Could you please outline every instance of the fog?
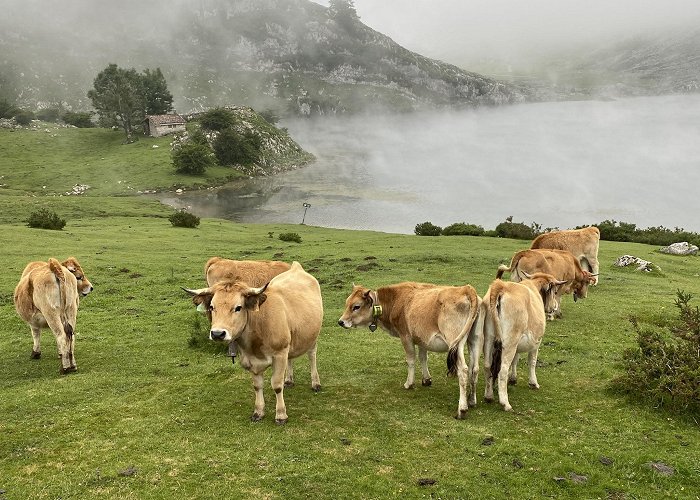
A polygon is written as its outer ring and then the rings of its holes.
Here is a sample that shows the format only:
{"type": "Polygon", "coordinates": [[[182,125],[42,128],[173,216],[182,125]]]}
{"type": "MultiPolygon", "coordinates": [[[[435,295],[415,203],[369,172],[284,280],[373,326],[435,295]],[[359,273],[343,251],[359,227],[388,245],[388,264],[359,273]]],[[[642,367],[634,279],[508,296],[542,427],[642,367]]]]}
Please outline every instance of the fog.
{"type": "MultiPolygon", "coordinates": [[[[354,5],[362,22],[391,37],[399,44],[424,55],[462,66],[477,65],[492,59],[504,60],[516,65],[533,64],[540,59],[584,48],[594,49],[631,37],[653,34],[668,34],[678,29],[689,28],[696,29],[700,23],[700,2],[693,0],[592,0],[586,1],[572,0],[355,0],[354,5]]],[[[327,1],[315,0],[318,4],[327,5],[327,1]]]]}
{"type": "Polygon", "coordinates": [[[230,190],[165,197],[167,202],[210,216],[221,216],[241,221],[301,222],[303,202],[311,203],[305,222],[312,225],[411,233],[417,223],[428,221],[443,227],[456,222],[476,223],[490,230],[511,215],[516,222],[538,223],[545,227],[567,228],[609,220],[635,223],[640,227],[659,226],[699,231],[698,212],[700,204],[694,192],[700,180],[700,126],[694,110],[700,108],[700,95],[627,99],[613,102],[592,101],[528,104],[471,112],[326,118],[285,123],[294,137],[317,156],[317,163],[296,171],[271,178],[251,180],[230,190]]]}

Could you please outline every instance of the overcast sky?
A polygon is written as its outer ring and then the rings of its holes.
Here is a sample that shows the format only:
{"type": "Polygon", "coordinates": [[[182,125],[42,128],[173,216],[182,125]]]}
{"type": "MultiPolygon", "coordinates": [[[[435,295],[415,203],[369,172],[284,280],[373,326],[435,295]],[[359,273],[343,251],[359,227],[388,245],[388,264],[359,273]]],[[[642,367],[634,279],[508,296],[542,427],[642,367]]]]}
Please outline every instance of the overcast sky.
{"type": "MultiPolygon", "coordinates": [[[[601,44],[638,34],[673,29],[683,25],[700,27],[700,0],[355,0],[356,11],[363,22],[374,29],[387,35],[410,50],[457,64],[481,58],[495,58],[532,57],[539,53],[590,42],[601,44]]],[[[327,0],[315,0],[319,4],[328,5],[327,0]]]]}

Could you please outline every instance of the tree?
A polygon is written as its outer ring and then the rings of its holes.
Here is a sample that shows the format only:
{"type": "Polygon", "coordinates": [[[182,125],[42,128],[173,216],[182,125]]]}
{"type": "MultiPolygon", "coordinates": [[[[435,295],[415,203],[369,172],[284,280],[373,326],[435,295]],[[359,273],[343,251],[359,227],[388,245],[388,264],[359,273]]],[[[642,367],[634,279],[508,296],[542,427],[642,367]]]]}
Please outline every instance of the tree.
{"type": "Polygon", "coordinates": [[[202,114],[199,119],[202,129],[210,131],[221,131],[232,127],[235,123],[235,118],[232,112],[224,108],[217,107],[202,114]]]}
{"type": "Polygon", "coordinates": [[[329,5],[329,12],[331,19],[335,20],[338,24],[350,34],[356,36],[359,32],[358,28],[359,22],[359,17],[357,14],[354,4],[354,0],[330,0],[329,5]]]}
{"type": "Polygon", "coordinates": [[[145,103],[144,80],[134,69],[126,69],[120,68],[115,64],[110,64],[107,68],[100,72],[94,80],[94,88],[87,94],[101,118],[102,123],[119,126],[124,130],[126,137],[126,144],[136,141],[133,135],[134,127],[143,121],[145,113],[145,103]]]}
{"type": "Polygon", "coordinates": [[[183,145],[174,151],[172,157],[175,168],[178,173],[190,175],[200,175],[204,173],[207,168],[215,164],[210,147],[198,143],[190,142],[183,145]]]}
{"type": "Polygon", "coordinates": [[[146,104],[146,114],[165,114],[172,111],[173,95],[169,92],[166,81],[159,67],[154,71],[147,68],[143,73],[144,92],[146,104]]]}
{"type": "Polygon", "coordinates": [[[230,128],[222,130],[215,140],[212,146],[218,162],[221,166],[238,164],[243,165],[249,165],[254,163],[259,159],[260,151],[260,139],[251,134],[242,135],[230,128]]]}

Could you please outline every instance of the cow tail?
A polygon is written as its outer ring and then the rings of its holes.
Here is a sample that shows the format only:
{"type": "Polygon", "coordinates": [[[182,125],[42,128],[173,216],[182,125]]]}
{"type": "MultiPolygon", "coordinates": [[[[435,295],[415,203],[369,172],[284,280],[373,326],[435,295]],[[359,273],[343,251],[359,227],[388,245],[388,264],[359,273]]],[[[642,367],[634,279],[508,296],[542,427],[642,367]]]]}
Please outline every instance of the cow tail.
{"type": "Polygon", "coordinates": [[[50,258],[48,262],[49,268],[54,275],[56,279],[59,292],[60,319],[67,337],[72,337],[73,333],[73,328],[68,321],[65,314],[67,301],[66,290],[66,280],[61,263],[54,258],[50,258]]]}
{"type": "Polygon", "coordinates": [[[473,287],[470,287],[467,297],[470,302],[470,313],[465,325],[448,352],[447,361],[447,372],[448,376],[457,376],[457,370],[459,350],[459,345],[464,338],[471,331],[479,312],[479,299],[473,287]]]}
{"type": "Polygon", "coordinates": [[[502,337],[500,321],[500,315],[501,301],[503,294],[502,290],[498,290],[496,294],[491,294],[489,306],[489,315],[493,325],[495,334],[494,343],[492,351],[491,368],[491,378],[494,383],[499,375],[502,355],[502,337]]]}
{"type": "Polygon", "coordinates": [[[513,256],[511,260],[510,265],[507,266],[502,263],[499,267],[496,275],[496,279],[501,279],[505,272],[512,273],[516,268],[519,261],[522,256],[522,250],[513,256]]]}

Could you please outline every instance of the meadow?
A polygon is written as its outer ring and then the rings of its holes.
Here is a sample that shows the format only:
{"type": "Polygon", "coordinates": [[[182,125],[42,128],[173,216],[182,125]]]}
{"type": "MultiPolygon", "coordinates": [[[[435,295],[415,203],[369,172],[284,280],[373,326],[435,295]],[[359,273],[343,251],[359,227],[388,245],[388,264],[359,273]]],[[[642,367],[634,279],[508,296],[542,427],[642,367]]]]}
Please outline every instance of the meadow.
{"type": "MultiPolygon", "coordinates": [[[[33,196],[31,187],[14,186],[0,193],[0,247],[6,266],[0,280],[0,442],[0,498],[355,498],[700,498],[699,431],[697,417],[668,413],[611,390],[610,381],[620,373],[621,352],[636,341],[629,316],[654,326],[677,316],[673,302],[677,288],[700,296],[699,258],[662,255],[651,245],[601,241],[601,278],[584,301],[563,300],[563,319],[548,323],[538,367],[539,391],[528,389],[523,368],[518,385],[509,390],[513,413],[483,402],[483,375],[478,382],[478,403],[461,422],[456,419],[458,380],[446,376],[445,354],[429,354],[433,386],[402,389],[407,369],[401,344],[381,330],[343,330],[336,324],[353,283],[374,287],[409,279],[451,285],[470,283],[483,295],[500,264],[528,242],[484,237],[426,237],[292,225],[241,224],[205,218],[197,229],[173,228],[166,218],[173,210],[136,196],[33,196]],[[299,260],[321,283],[325,312],[318,353],[322,392],[312,392],[306,357],[295,362],[295,386],[284,391],[290,422],[278,427],[270,413],[275,398],[266,375],[267,416],[259,423],[250,422],[254,401],[250,374],[230,362],[222,347],[207,340],[207,323],[180,287],[203,287],[203,265],[213,255],[242,259],[299,260]],[[15,313],[11,294],[27,261],[77,256],[96,290],[81,301],[76,332],[77,373],[60,377],[54,337],[48,330],[42,335],[43,358],[31,360],[31,332],[15,313]],[[63,231],[29,229],[23,222],[31,209],[46,205],[69,220],[63,231]],[[658,264],[660,271],[645,274],[611,265],[622,254],[631,254],[658,264]],[[297,231],[301,244],[279,241],[278,234],[297,231]],[[670,476],[653,469],[654,462],[674,468],[670,476]]],[[[57,176],[34,179],[59,193],[57,176]]],[[[0,175],[10,176],[9,163],[0,161],[0,175]]],[[[153,187],[146,178],[135,190],[153,187]]]]}

